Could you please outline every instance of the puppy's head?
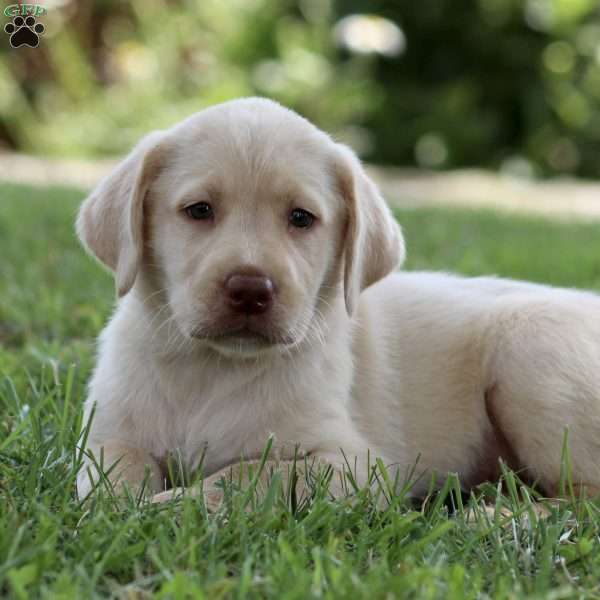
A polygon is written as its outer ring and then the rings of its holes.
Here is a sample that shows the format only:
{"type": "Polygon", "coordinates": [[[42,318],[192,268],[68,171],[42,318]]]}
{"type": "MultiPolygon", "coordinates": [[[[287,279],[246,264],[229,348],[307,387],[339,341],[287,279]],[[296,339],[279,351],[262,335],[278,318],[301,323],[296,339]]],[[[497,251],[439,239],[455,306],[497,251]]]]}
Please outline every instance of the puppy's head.
{"type": "Polygon", "coordinates": [[[199,113],[167,131],[154,133],[143,139],[128,157],[94,190],[81,207],[77,230],[86,247],[115,273],[118,294],[138,293],[146,306],[168,311],[182,335],[229,355],[249,356],[268,350],[286,349],[321,333],[329,312],[342,304],[351,315],[361,291],[394,270],[404,258],[404,244],[398,227],[375,187],[352,152],[331,139],[300,116],[266,99],[245,99],[222,104],[199,113]]]}

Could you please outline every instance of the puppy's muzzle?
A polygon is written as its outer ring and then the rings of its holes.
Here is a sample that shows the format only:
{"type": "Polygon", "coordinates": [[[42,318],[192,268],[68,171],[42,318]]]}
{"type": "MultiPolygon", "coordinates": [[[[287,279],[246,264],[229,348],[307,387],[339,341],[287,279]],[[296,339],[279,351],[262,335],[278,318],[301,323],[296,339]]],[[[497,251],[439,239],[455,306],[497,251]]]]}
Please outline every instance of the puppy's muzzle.
{"type": "Polygon", "coordinates": [[[271,307],[273,303],[274,291],[274,285],[271,279],[262,273],[258,272],[251,273],[245,272],[234,272],[227,277],[224,284],[224,290],[225,300],[229,308],[235,313],[247,315],[259,315],[267,312],[271,307]]]}

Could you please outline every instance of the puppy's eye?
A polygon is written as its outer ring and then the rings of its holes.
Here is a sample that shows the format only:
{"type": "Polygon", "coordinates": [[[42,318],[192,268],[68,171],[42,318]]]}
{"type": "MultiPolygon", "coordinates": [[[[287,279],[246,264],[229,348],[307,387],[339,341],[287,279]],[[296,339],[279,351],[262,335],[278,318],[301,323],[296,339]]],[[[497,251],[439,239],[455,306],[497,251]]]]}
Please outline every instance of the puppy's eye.
{"type": "Polygon", "coordinates": [[[187,207],[185,209],[186,214],[191,218],[197,220],[204,220],[211,219],[214,215],[211,205],[205,202],[201,202],[194,204],[187,207]]]}
{"type": "Polygon", "coordinates": [[[301,229],[305,229],[310,228],[313,224],[315,220],[315,216],[303,209],[295,208],[290,213],[289,218],[289,222],[293,227],[301,229]]]}

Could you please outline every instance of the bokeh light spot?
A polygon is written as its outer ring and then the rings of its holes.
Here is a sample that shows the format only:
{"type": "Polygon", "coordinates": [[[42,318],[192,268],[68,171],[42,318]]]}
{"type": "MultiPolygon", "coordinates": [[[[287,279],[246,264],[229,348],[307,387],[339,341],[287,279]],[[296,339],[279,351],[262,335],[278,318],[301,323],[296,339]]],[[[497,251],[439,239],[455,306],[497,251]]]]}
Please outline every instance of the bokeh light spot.
{"type": "Polygon", "coordinates": [[[442,136],[436,133],[427,133],[419,138],[415,146],[415,156],[417,163],[421,166],[431,168],[440,167],[446,162],[448,155],[447,145],[442,136]]]}
{"type": "Polygon", "coordinates": [[[406,49],[406,38],[401,29],[392,21],[376,15],[361,15],[357,14],[342,18],[335,26],[334,33],[339,44],[352,52],[363,54],[379,54],[392,57],[401,54],[406,49]]]}
{"type": "Polygon", "coordinates": [[[543,52],[543,58],[544,66],[550,71],[557,74],[564,74],[569,72],[573,69],[575,62],[575,51],[572,45],[564,41],[557,41],[548,45],[543,52]]]}

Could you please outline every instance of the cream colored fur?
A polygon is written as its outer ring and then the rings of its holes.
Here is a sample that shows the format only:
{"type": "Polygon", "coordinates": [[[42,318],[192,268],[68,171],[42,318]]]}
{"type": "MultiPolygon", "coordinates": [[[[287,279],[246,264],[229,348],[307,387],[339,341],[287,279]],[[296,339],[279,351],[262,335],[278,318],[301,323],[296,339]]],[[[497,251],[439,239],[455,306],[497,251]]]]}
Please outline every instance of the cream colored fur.
{"type": "MultiPolygon", "coordinates": [[[[367,456],[380,458],[403,476],[417,464],[414,494],[424,493],[432,473],[458,472],[465,488],[497,475],[500,456],[552,493],[557,493],[564,431],[568,427],[574,482],[600,492],[600,298],[593,294],[493,278],[465,278],[435,273],[394,273],[404,258],[403,238],[390,212],[353,153],[291,111],[264,99],[245,99],[226,103],[196,114],[174,128],[148,136],[83,204],[78,223],[79,235],[90,251],[115,273],[120,299],[111,321],[100,336],[98,361],[89,389],[85,414],[95,411],[86,450],[106,467],[117,462],[109,477],[117,484],[139,485],[146,472],[157,500],[167,499],[165,460],[176,452],[191,470],[203,460],[205,493],[213,505],[220,497],[214,483],[223,468],[259,457],[269,435],[274,434],[277,465],[292,458],[296,448],[341,470],[345,459],[355,462],[361,483],[367,480],[367,456]],[[274,280],[277,295],[271,312],[252,323],[265,335],[256,339],[227,334],[228,315],[222,298],[221,282],[233,270],[248,267],[258,268],[274,280]],[[190,220],[182,208],[199,201],[211,202],[216,216],[210,223],[190,220]],[[290,228],[287,215],[296,207],[317,215],[316,225],[306,231],[290,228]]],[[[87,496],[97,475],[89,460],[78,481],[79,496],[87,496]]]]}

